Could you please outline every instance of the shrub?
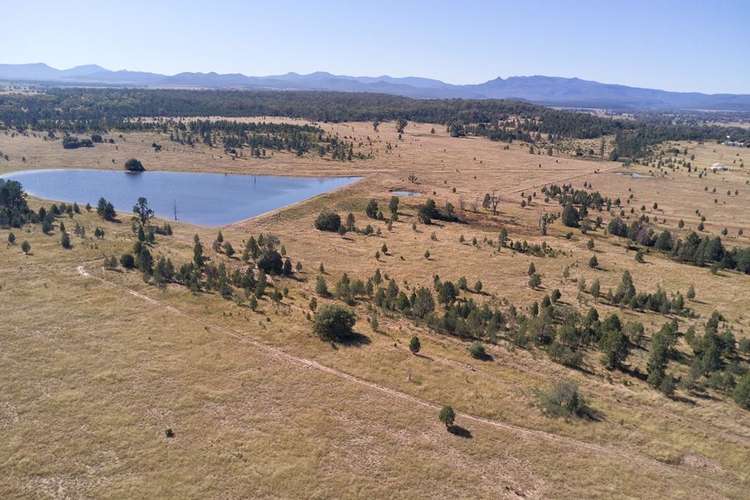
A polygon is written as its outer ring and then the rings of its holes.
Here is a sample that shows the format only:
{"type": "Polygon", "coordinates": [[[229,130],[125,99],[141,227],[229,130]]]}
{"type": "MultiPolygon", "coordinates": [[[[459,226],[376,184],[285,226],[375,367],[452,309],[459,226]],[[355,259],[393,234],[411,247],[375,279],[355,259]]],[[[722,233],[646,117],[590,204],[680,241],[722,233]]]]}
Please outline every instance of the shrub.
{"type": "Polygon", "coordinates": [[[377,219],[379,210],[378,204],[376,200],[372,199],[370,199],[367,206],[365,211],[367,216],[370,218],[377,219]]]}
{"type": "Polygon", "coordinates": [[[127,270],[132,269],[135,267],[135,259],[133,255],[128,253],[126,254],[121,255],[120,260],[120,264],[123,268],[127,270]]]}
{"type": "Polygon", "coordinates": [[[329,211],[322,211],[318,216],[315,221],[315,225],[316,229],[323,231],[337,232],[341,226],[341,218],[337,213],[329,211]]]}
{"type": "Polygon", "coordinates": [[[114,220],[116,216],[116,212],[112,203],[108,201],[103,197],[99,199],[97,207],[97,214],[106,220],[110,221],[114,220]]]}
{"type": "Polygon", "coordinates": [[[316,293],[321,296],[325,297],[329,296],[329,293],[325,279],[323,276],[318,276],[316,283],[316,293]]]}
{"type": "Polygon", "coordinates": [[[421,344],[419,339],[417,336],[413,336],[410,341],[409,348],[412,353],[412,354],[416,354],[420,351],[421,347],[421,344]]]}
{"type": "Polygon", "coordinates": [[[354,333],[352,329],[356,321],[354,313],[350,309],[337,305],[333,304],[331,305],[323,305],[316,311],[314,319],[313,330],[321,339],[333,341],[344,341],[353,337],[354,333]]]}
{"type": "Polygon", "coordinates": [[[583,357],[582,353],[578,351],[574,351],[569,347],[556,341],[549,346],[548,353],[551,359],[556,362],[568,367],[575,368],[579,367],[583,361],[583,357]]]}
{"type": "Polygon", "coordinates": [[[284,264],[281,256],[278,251],[272,250],[265,251],[257,262],[258,268],[267,273],[274,274],[282,274],[284,264]]]}
{"type": "Polygon", "coordinates": [[[674,378],[670,375],[665,375],[661,382],[659,386],[659,390],[664,394],[670,398],[674,393],[676,386],[674,378]]]}
{"type": "Polygon", "coordinates": [[[143,165],[138,159],[131,158],[125,162],[124,166],[127,171],[132,172],[142,172],[146,170],[143,165]]]}
{"type": "Polygon", "coordinates": [[[29,254],[31,250],[31,245],[27,242],[29,241],[23,241],[21,245],[21,248],[24,253],[24,254],[28,255],[29,254]]]}
{"type": "Polygon", "coordinates": [[[575,383],[570,381],[562,381],[557,383],[548,391],[540,391],[538,395],[540,406],[545,414],[552,417],[583,417],[589,414],[589,409],[586,404],[585,399],[581,396],[575,383]]]}
{"type": "Polygon", "coordinates": [[[570,205],[566,205],[563,210],[562,215],[562,221],[565,226],[570,227],[579,227],[580,215],[578,211],[574,206],[570,205]]]}
{"type": "Polygon", "coordinates": [[[538,288],[541,284],[541,277],[537,274],[535,273],[530,276],[529,281],[528,283],[530,288],[534,289],[538,288]]]}
{"type": "Polygon", "coordinates": [[[487,355],[484,345],[478,341],[474,341],[469,348],[469,352],[472,357],[476,359],[485,359],[487,355]]]}
{"type": "Polygon", "coordinates": [[[450,429],[453,425],[455,421],[455,412],[451,406],[444,406],[440,411],[439,415],[439,419],[446,427],[446,429],[450,429]]]}
{"type": "Polygon", "coordinates": [[[733,397],[736,403],[740,406],[745,409],[750,410],[750,373],[744,375],[736,386],[733,392],[733,397]]]}
{"type": "Polygon", "coordinates": [[[223,245],[223,250],[225,254],[226,255],[231,258],[235,253],[235,251],[233,247],[230,242],[226,241],[223,245]]]}
{"type": "Polygon", "coordinates": [[[592,255],[590,259],[588,264],[590,268],[597,268],[599,264],[598,261],[597,257],[594,255],[592,255]]]}

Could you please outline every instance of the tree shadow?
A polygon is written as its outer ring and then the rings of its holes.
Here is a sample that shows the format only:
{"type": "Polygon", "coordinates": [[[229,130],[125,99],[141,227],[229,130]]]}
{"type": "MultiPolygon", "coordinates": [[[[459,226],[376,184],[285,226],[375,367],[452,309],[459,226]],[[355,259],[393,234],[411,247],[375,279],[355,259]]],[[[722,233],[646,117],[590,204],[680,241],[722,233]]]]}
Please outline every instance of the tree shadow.
{"type": "Polygon", "coordinates": [[[638,379],[642,381],[647,381],[647,374],[643,373],[637,368],[633,368],[622,366],[618,368],[624,373],[628,375],[638,379]]]}
{"type": "Polygon", "coordinates": [[[489,362],[494,361],[494,357],[490,354],[485,352],[485,353],[476,356],[472,355],[473,359],[477,359],[477,360],[485,362],[489,362]]]}
{"type": "Polygon", "coordinates": [[[453,424],[447,428],[448,432],[456,436],[466,439],[472,439],[473,437],[472,433],[467,429],[461,426],[453,424]]]}
{"type": "Polygon", "coordinates": [[[707,392],[693,389],[689,391],[690,395],[691,395],[699,399],[705,400],[708,401],[719,401],[719,399],[713,396],[707,392]]]}
{"type": "Polygon", "coordinates": [[[688,404],[691,406],[696,406],[696,402],[692,399],[682,396],[675,394],[673,394],[666,397],[674,401],[688,404]]]}
{"type": "Polygon", "coordinates": [[[599,410],[586,406],[582,411],[580,418],[593,422],[601,422],[605,421],[606,414],[599,410]]]}
{"type": "Polygon", "coordinates": [[[562,366],[566,366],[566,367],[584,374],[590,375],[594,375],[596,373],[584,365],[573,366],[565,365],[562,366]]]}
{"type": "Polygon", "coordinates": [[[339,346],[344,347],[360,347],[365,346],[371,344],[371,339],[367,336],[363,334],[356,332],[352,332],[348,337],[337,342],[331,342],[335,349],[339,346]]]}
{"type": "Polygon", "coordinates": [[[418,353],[415,353],[414,356],[425,359],[430,361],[434,361],[434,359],[426,355],[418,353]]]}

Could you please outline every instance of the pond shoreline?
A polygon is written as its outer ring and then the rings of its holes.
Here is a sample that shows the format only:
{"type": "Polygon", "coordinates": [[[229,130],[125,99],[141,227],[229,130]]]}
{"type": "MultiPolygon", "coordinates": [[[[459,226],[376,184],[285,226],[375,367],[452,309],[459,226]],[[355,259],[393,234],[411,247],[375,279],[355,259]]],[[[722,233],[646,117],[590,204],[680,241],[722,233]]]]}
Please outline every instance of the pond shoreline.
{"type": "Polygon", "coordinates": [[[83,204],[88,203],[95,206],[100,197],[105,197],[120,213],[127,213],[141,195],[148,199],[157,217],[166,221],[173,220],[203,227],[221,227],[240,223],[283,210],[321,195],[351,187],[364,178],[359,176],[323,176],[257,175],[199,172],[151,171],[132,173],[121,170],[89,169],[39,169],[21,170],[0,174],[0,178],[11,179],[21,182],[26,192],[35,198],[83,204]]]}

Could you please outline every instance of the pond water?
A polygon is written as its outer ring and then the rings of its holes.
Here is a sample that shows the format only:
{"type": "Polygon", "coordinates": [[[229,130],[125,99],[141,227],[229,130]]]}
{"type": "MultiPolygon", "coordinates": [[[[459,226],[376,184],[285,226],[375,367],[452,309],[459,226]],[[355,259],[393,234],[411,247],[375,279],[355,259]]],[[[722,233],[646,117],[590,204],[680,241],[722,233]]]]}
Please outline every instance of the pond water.
{"type": "Polygon", "coordinates": [[[391,191],[390,194],[394,196],[403,197],[408,197],[417,196],[421,194],[421,193],[416,192],[412,191],[402,191],[398,190],[400,191],[391,191]]]}
{"type": "Polygon", "coordinates": [[[89,203],[95,207],[100,197],[104,197],[113,204],[119,213],[130,214],[133,206],[139,197],[145,197],[157,215],[165,219],[174,220],[175,208],[178,220],[206,226],[220,226],[255,216],[354,183],[359,177],[301,177],[237,175],[227,174],[148,171],[136,174],[119,171],[67,169],[63,170],[34,170],[10,173],[0,177],[19,181],[27,192],[37,197],[68,202],[89,203]]]}

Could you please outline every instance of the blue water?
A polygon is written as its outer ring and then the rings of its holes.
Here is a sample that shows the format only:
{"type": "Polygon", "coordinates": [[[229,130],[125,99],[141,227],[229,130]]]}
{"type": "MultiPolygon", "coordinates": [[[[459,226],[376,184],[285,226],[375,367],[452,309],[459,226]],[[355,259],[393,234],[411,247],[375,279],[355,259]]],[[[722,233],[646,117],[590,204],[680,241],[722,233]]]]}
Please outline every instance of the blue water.
{"type": "Polygon", "coordinates": [[[27,192],[41,198],[68,202],[89,203],[95,207],[100,197],[104,197],[113,204],[119,213],[130,214],[133,206],[139,197],[146,197],[152,209],[162,218],[173,220],[175,205],[177,210],[177,219],[204,226],[221,226],[251,217],[348,185],[360,178],[354,177],[300,177],[233,175],[206,173],[160,172],[146,172],[135,174],[118,171],[66,169],[62,170],[32,170],[7,174],[2,177],[19,181],[27,192]]]}

